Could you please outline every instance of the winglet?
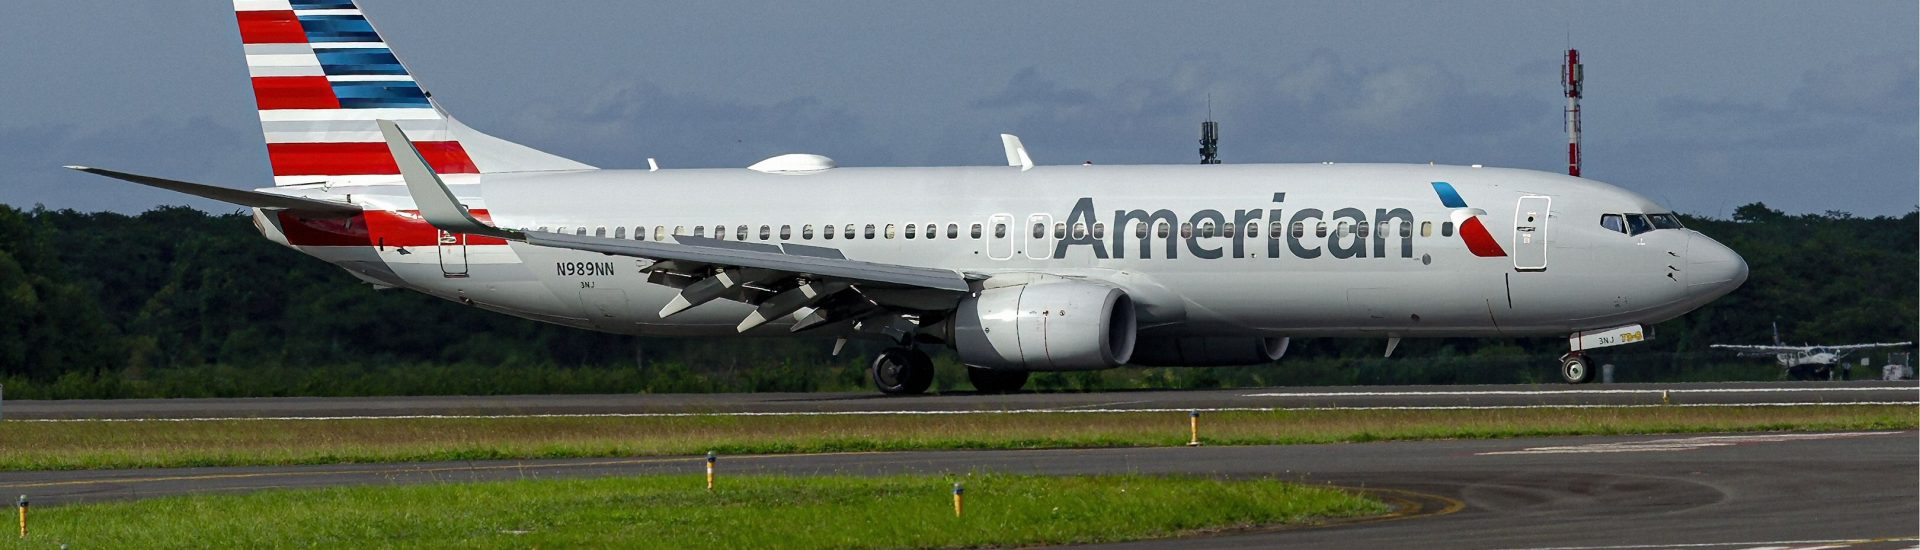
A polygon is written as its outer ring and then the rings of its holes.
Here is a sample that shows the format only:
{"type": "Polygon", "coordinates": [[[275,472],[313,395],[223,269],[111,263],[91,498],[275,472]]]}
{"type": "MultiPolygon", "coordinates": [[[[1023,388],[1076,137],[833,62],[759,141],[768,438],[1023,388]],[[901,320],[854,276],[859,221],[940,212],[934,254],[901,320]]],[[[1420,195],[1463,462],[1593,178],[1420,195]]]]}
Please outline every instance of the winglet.
{"type": "Polygon", "coordinates": [[[1019,137],[1011,134],[1001,134],[1005,154],[1009,166],[1019,166],[1023,172],[1033,168],[1034,164],[1019,137]]]}
{"type": "Polygon", "coordinates": [[[401,172],[407,188],[422,216],[433,226],[446,232],[484,235],[517,240],[524,238],[525,234],[488,225],[473,217],[465,206],[460,203],[421,155],[397,124],[387,120],[378,120],[377,123],[392,155],[401,172]]]}

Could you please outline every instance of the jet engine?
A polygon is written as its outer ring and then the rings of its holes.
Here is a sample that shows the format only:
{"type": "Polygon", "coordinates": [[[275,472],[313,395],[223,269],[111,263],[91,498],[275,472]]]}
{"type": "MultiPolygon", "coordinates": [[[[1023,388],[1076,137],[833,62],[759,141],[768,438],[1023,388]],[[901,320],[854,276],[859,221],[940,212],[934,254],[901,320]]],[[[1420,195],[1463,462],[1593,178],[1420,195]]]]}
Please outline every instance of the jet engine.
{"type": "Polygon", "coordinates": [[[1237,366],[1269,363],[1279,360],[1286,352],[1290,342],[1288,337],[1146,337],[1140,339],[1129,364],[1139,366],[1190,367],[1237,366]]]}
{"type": "Polygon", "coordinates": [[[1015,371],[1056,371],[1105,369],[1128,362],[1133,352],[1137,330],[1134,306],[1125,291],[1101,284],[1063,279],[1043,279],[1037,281],[987,288],[959,303],[955,316],[951,341],[964,364],[980,368],[1015,371]]]}

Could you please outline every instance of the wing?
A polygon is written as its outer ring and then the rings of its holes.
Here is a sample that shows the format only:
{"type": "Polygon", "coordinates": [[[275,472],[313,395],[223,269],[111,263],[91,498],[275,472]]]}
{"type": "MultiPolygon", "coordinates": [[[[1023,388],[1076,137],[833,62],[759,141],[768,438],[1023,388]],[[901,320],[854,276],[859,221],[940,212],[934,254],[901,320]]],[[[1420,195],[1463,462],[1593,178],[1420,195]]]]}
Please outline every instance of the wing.
{"type": "Polygon", "coordinates": [[[536,245],[653,260],[647,270],[650,282],[678,288],[682,292],[659,312],[663,318],[717,299],[727,299],[757,306],[736,328],[742,332],[783,316],[796,315],[795,332],[838,322],[852,321],[887,310],[944,310],[972,291],[969,277],[953,270],[848,260],[836,249],[791,244],[777,245],[677,236],[675,242],[639,241],[498,228],[474,218],[431,169],[396,124],[383,120],[378,123],[420,213],[432,226],[450,232],[486,235],[536,245]]]}
{"type": "Polygon", "coordinates": [[[1783,353],[1811,351],[1816,348],[1805,346],[1784,346],[1762,345],[1728,345],[1717,344],[1709,346],[1714,349],[1722,349],[1734,351],[1742,353],[1783,353]]]}
{"type": "Polygon", "coordinates": [[[196,196],[250,207],[296,211],[308,217],[323,218],[350,217],[363,212],[359,206],[347,203],[312,199],[222,187],[154,177],[83,166],[65,166],[70,169],[196,196]]]}
{"type": "Polygon", "coordinates": [[[1879,343],[1857,344],[1834,346],[1822,346],[1823,349],[1835,351],[1848,351],[1864,349],[1910,346],[1913,342],[1898,342],[1896,343],[1879,343]]]}

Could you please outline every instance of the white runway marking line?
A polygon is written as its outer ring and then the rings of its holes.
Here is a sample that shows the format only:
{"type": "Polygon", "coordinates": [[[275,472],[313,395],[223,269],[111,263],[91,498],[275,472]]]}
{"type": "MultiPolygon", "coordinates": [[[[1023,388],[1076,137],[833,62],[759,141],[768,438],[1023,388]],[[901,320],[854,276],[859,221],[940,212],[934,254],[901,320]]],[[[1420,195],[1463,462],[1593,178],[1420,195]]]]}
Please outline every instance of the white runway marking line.
{"type": "Polygon", "coordinates": [[[1853,392],[1905,390],[1920,394],[1920,388],[1900,386],[1896,387],[1797,388],[1713,388],[1671,389],[1589,389],[1567,390],[1495,390],[1473,391],[1468,390],[1426,391],[1340,392],[1331,393],[1311,392],[1257,393],[1243,395],[1243,397],[1393,397],[1398,396],[1421,397],[1427,396],[1560,395],[1608,395],[1631,394],[1653,395],[1666,394],[1745,393],[1835,392],[1853,392]]]}
{"type": "Polygon", "coordinates": [[[1599,443],[1565,446],[1534,447],[1521,450],[1483,452],[1475,454],[1480,456],[1499,455],[1575,454],[1604,453],[1688,451],[1711,447],[1731,446],[1744,444],[1834,439],[1895,434],[1905,432],[1839,432],[1835,433],[1795,434],[1767,434],[1691,437],[1622,442],[1599,443]]]}
{"type": "Polygon", "coordinates": [[[1847,539],[1758,542],[1696,543],[1629,545],[1514,548],[1502,550],[1626,550],[1668,548],[1701,548],[1736,547],[1751,550],[1762,548],[1803,548],[1796,545],[1822,545],[1806,548],[1839,548],[1854,545],[1873,543],[1914,541],[1920,539],[1915,537],[1902,537],[1886,539],[1847,539]]]}
{"type": "Polygon", "coordinates": [[[921,416],[1064,413],[1069,414],[1169,413],[1360,411],[1398,410],[1408,411],[1563,409],[1741,407],[1792,407],[1918,405],[1920,401],[1877,401],[1873,402],[1691,404],[1650,404],[1616,405],[1581,404],[1551,405],[1333,407],[1240,407],[1194,408],[963,410],[947,411],[826,411],[673,413],[547,413],[525,414],[459,415],[420,414],[416,415],[307,416],[242,417],[53,419],[10,419],[3,422],[69,423],[76,422],[201,422],[224,421],[327,421],[350,420],[566,418],[663,418],[708,417],[811,416],[921,416]]]}

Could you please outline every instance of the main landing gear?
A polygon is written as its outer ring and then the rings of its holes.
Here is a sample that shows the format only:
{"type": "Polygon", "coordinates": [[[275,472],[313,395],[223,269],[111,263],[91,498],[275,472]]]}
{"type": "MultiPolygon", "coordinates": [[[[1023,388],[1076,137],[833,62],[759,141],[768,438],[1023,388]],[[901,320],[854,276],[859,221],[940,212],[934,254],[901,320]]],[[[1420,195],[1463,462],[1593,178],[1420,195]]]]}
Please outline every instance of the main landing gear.
{"type": "Polygon", "coordinates": [[[1010,371],[979,368],[967,368],[970,383],[981,393],[1006,393],[1020,390],[1028,380],[1030,372],[1024,371],[1010,371]]]}
{"type": "Polygon", "coordinates": [[[933,363],[926,353],[907,347],[896,347],[887,349],[874,359],[870,369],[871,378],[882,393],[890,395],[912,395],[924,393],[932,384],[934,377],[933,363]]]}
{"type": "Polygon", "coordinates": [[[1581,352],[1571,352],[1561,357],[1560,372],[1564,380],[1571,384],[1583,384],[1591,381],[1594,376],[1594,369],[1585,354],[1581,352]]]}

